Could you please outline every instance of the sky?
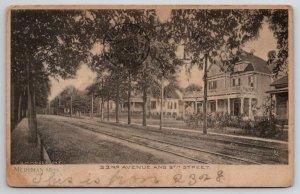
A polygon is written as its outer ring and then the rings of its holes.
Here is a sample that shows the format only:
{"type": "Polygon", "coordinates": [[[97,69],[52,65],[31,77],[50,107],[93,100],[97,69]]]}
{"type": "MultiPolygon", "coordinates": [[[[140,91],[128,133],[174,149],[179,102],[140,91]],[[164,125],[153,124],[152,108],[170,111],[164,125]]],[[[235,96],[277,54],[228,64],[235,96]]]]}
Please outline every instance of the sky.
{"type": "MultiPolygon", "coordinates": [[[[60,78],[57,80],[50,78],[51,82],[51,91],[48,100],[52,100],[61,92],[62,92],[65,87],[71,85],[80,90],[83,90],[90,85],[91,85],[96,77],[96,73],[92,72],[86,64],[82,64],[76,75],[73,79],[68,79],[64,80],[60,78]]],[[[276,40],[273,35],[273,33],[269,30],[267,22],[264,22],[258,38],[244,45],[243,49],[246,51],[254,51],[254,55],[258,56],[267,61],[268,56],[267,55],[270,50],[276,50],[276,40]]],[[[203,71],[199,70],[195,65],[191,70],[189,75],[186,71],[185,67],[182,67],[178,73],[178,79],[181,87],[185,87],[192,83],[197,83],[195,84],[203,85],[202,76],[203,78],[203,71]]],[[[161,21],[165,21],[169,19],[170,10],[164,9],[158,9],[157,13],[161,21]]],[[[96,45],[93,51],[94,54],[98,52],[101,47],[100,45],[96,45]]],[[[177,54],[180,55],[182,49],[179,49],[177,54]]]]}

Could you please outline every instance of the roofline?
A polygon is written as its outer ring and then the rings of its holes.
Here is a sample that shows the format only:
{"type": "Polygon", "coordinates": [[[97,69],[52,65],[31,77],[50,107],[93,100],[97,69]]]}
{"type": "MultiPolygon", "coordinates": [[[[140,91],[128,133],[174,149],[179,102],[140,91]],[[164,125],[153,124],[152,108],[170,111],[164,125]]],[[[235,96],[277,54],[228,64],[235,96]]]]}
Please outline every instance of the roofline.
{"type": "Polygon", "coordinates": [[[286,88],[283,88],[271,90],[266,91],[266,93],[272,94],[272,93],[276,94],[274,93],[280,93],[287,92],[288,94],[288,87],[284,87],[286,88]]]}
{"type": "Polygon", "coordinates": [[[287,83],[273,84],[271,82],[270,86],[276,86],[274,87],[278,86],[282,86],[287,87],[288,85],[288,83],[287,83]]]}
{"type": "Polygon", "coordinates": [[[225,73],[220,75],[220,74],[218,75],[207,77],[208,81],[209,79],[213,79],[221,77],[226,77],[224,76],[231,77],[236,77],[245,75],[250,74],[259,74],[268,76],[272,76],[271,72],[270,74],[254,71],[246,71],[248,72],[238,73],[233,75],[227,74],[225,73]]]}

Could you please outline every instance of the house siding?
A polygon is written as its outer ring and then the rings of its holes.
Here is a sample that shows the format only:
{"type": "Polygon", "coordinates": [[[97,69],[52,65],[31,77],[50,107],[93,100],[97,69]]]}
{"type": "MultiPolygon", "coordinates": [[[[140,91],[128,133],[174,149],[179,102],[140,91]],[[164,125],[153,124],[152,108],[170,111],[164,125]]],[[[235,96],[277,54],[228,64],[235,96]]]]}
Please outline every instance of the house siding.
{"type": "MultiPolygon", "coordinates": [[[[227,113],[233,115],[244,115],[252,119],[256,116],[263,116],[262,106],[268,95],[264,92],[270,89],[271,78],[271,74],[257,72],[254,70],[250,71],[231,74],[226,73],[208,77],[208,99],[207,108],[208,112],[220,112],[227,113]],[[214,80],[217,84],[216,88],[211,88],[211,84],[214,80]],[[234,85],[233,82],[234,79],[240,79],[235,82],[240,84],[234,85]],[[253,84],[249,84],[249,77],[251,77],[253,84]]],[[[196,112],[199,108],[194,104],[200,104],[202,110],[201,102],[203,104],[203,92],[201,96],[185,96],[183,101],[187,104],[192,104],[191,108],[196,112]],[[195,102],[197,98],[197,103],[195,102]]],[[[211,68],[211,70],[215,71],[215,68],[211,68]]]]}

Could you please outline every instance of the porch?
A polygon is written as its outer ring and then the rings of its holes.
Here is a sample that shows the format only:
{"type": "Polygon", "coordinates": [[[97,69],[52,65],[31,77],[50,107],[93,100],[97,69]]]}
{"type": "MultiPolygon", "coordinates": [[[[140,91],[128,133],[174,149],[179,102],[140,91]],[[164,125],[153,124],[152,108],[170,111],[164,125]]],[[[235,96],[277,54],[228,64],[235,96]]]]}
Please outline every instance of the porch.
{"type": "MultiPolygon", "coordinates": [[[[209,113],[218,112],[227,113],[234,116],[244,115],[251,119],[253,119],[256,113],[256,111],[257,99],[252,97],[228,97],[226,98],[208,98],[207,103],[207,112],[209,113]]],[[[198,113],[203,112],[203,101],[202,99],[198,101],[185,101],[185,107],[186,111],[188,109],[192,110],[192,112],[197,114],[198,113]]]]}

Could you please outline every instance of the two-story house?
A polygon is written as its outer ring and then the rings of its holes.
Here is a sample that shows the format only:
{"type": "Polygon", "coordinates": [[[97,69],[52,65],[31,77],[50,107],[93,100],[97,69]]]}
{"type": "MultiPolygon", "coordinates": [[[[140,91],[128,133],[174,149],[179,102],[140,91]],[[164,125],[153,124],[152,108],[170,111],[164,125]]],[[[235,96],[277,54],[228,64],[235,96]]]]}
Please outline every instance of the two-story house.
{"type": "Polygon", "coordinates": [[[289,113],[288,92],[288,76],[284,76],[275,81],[270,84],[272,90],[266,91],[274,102],[274,110],[277,117],[279,119],[287,122],[289,113]]]}
{"type": "MultiPolygon", "coordinates": [[[[178,117],[176,116],[181,116],[182,112],[182,102],[180,94],[179,95],[177,90],[177,92],[173,91],[175,92],[168,92],[162,102],[162,111],[164,115],[169,116],[178,117]]],[[[146,110],[147,114],[152,115],[159,115],[161,110],[161,100],[162,99],[151,96],[147,98],[147,105],[146,110]]],[[[143,110],[143,102],[142,95],[137,94],[131,97],[131,111],[134,113],[141,113],[143,110]]],[[[125,100],[123,104],[121,106],[121,110],[125,112],[128,108],[128,102],[125,100]]]]}
{"type": "MultiPolygon", "coordinates": [[[[244,52],[240,57],[240,60],[234,65],[232,71],[224,71],[221,64],[211,64],[208,69],[207,75],[208,85],[207,112],[219,112],[228,113],[232,115],[243,115],[248,116],[251,120],[255,116],[262,116],[262,110],[261,106],[267,96],[266,91],[270,89],[271,77],[271,71],[264,60],[252,54],[244,52]]],[[[198,94],[194,93],[188,94],[183,97],[185,104],[193,104],[193,109],[203,111],[203,92],[198,94]]]]}

